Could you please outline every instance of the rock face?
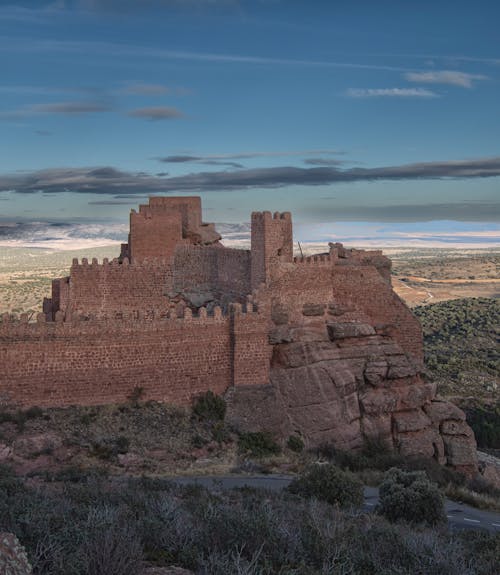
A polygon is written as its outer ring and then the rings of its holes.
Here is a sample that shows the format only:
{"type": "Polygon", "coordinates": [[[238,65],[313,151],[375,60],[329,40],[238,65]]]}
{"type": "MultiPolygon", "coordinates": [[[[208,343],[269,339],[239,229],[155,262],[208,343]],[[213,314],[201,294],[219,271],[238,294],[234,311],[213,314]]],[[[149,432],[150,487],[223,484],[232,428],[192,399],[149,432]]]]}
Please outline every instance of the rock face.
{"type": "Polygon", "coordinates": [[[31,575],[32,569],[28,561],[26,553],[24,549],[21,545],[18,540],[12,533],[0,533],[0,573],[3,575],[31,575]]]}
{"type": "Polygon", "coordinates": [[[304,307],[304,318],[300,325],[279,325],[271,330],[270,341],[273,345],[270,385],[259,388],[236,388],[229,396],[229,418],[246,431],[267,428],[284,438],[292,434],[301,436],[310,448],[327,442],[342,450],[357,450],[368,440],[379,440],[403,455],[429,457],[470,475],[477,470],[476,446],[472,430],[465,422],[465,415],[458,407],[437,397],[435,385],[425,380],[418,365],[390,335],[378,332],[370,323],[342,321],[327,315],[320,317],[312,307],[304,307]],[[249,404],[257,406],[250,414],[247,408],[249,404]]]}

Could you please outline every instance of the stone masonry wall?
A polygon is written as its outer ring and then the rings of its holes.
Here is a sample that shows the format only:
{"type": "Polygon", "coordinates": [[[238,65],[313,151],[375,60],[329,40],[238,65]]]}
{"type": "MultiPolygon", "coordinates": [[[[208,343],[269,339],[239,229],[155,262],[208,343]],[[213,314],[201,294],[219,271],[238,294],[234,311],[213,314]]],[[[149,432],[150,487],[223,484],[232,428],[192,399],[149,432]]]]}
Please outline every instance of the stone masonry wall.
{"type": "Polygon", "coordinates": [[[230,301],[244,301],[251,290],[250,283],[250,252],[244,250],[232,249],[217,245],[215,246],[180,246],[176,249],[173,264],[173,284],[171,288],[172,293],[189,292],[194,288],[211,291],[217,299],[225,298],[230,301]]]}
{"type": "Polygon", "coordinates": [[[95,259],[90,263],[84,258],[81,263],[74,259],[70,274],[68,308],[60,307],[63,311],[71,313],[98,314],[112,313],[116,311],[127,310],[161,310],[168,309],[169,301],[165,294],[171,277],[171,267],[164,261],[153,261],[135,264],[129,264],[127,258],[120,264],[116,259],[109,263],[105,258],[101,265],[95,259]]]}
{"type": "Polygon", "coordinates": [[[13,402],[23,406],[52,406],[105,404],[125,401],[136,388],[142,388],[144,398],[181,405],[189,404],[193,397],[208,390],[221,394],[233,383],[233,373],[237,375],[233,384],[239,385],[240,381],[262,384],[268,381],[269,359],[261,345],[267,337],[267,323],[254,312],[238,315],[236,333],[233,327],[233,319],[230,315],[224,316],[217,307],[213,316],[208,316],[205,309],[200,310],[200,317],[193,317],[187,309],[184,318],[138,318],[68,322],[43,322],[41,313],[37,324],[14,322],[5,317],[0,325],[0,379],[1,401],[13,402]],[[248,364],[251,355],[253,377],[239,367],[234,368],[235,349],[248,364]]]}
{"type": "Polygon", "coordinates": [[[422,334],[420,324],[407,307],[393,291],[390,285],[373,265],[346,266],[338,265],[338,260],[331,254],[304,261],[298,260],[292,264],[283,264],[275,270],[269,290],[272,303],[272,319],[276,324],[295,323],[299,322],[305,306],[330,304],[338,307],[345,321],[355,321],[368,322],[382,332],[389,334],[409,353],[422,360],[422,334]]]}

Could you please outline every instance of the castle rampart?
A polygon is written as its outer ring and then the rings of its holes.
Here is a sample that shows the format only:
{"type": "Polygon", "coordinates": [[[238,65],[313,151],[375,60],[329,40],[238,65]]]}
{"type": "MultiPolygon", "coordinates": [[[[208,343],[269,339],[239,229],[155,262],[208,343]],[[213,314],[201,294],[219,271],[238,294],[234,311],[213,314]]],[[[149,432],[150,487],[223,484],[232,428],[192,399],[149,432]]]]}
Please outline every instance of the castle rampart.
{"type": "Polygon", "coordinates": [[[181,318],[174,309],[170,318],[159,313],[131,314],[124,312],[113,317],[96,317],[85,320],[75,317],[70,321],[43,321],[43,316],[35,323],[4,316],[0,325],[1,400],[21,405],[60,406],[75,404],[91,405],[124,401],[139,387],[146,398],[182,405],[188,404],[193,397],[208,390],[221,394],[230,386],[268,383],[270,346],[267,340],[268,319],[260,314],[249,303],[247,311],[239,305],[225,314],[217,307],[211,310],[202,308],[194,315],[188,307],[181,312],[181,318]]]}

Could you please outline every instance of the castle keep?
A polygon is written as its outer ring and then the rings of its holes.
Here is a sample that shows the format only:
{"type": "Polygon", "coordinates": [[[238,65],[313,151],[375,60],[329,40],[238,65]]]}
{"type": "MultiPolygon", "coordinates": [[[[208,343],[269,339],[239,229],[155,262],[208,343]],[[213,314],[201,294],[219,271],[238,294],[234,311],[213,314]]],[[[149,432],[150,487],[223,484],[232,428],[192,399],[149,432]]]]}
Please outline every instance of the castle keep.
{"type": "Polygon", "coordinates": [[[155,197],[131,213],[128,243],[122,245],[120,256],[112,261],[73,261],[69,276],[52,281],[52,297],[46,300],[35,324],[5,315],[0,326],[0,400],[27,406],[87,405],[121,402],[140,388],[144,398],[185,406],[207,389],[226,396],[230,420],[243,429],[267,428],[282,436],[298,432],[311,446],[328,440],[345,449],[360,447],[366,438],[378,438],[404,453],[427,455],[461,468],[475,467],[474,440],[461,411],[436,397],[435,386],[420,377],[420,366],[423,355],[420,324],[391,288],[390,261],[378,251],[347,250],[340,244],[330,244],[329,253],[297,259],[293,254],[291,213],[253,212],[251,220],[251,250],[225,248],[213,225],[203,223],[200,197],[155,197]]]}

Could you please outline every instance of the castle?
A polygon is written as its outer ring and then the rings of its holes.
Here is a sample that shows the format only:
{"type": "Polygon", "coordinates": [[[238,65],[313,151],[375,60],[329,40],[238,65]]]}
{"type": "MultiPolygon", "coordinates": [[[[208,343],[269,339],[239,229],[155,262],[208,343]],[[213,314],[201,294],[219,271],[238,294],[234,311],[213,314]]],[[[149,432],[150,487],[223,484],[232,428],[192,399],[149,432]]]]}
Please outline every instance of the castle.
{"type": "Polygon", "coordinates": [[[112,261],[73,261],[69,276],[52,281],[52,297],[46,300],[35,324],[5,315],[0,326],[0,399],[23,405],[55,406],[103,404],[124,401],[139,389],[144,398],[187,406],[196,396],[209,390],[227,396],[229,420],[245,430],[266,427],[280,435],[298,433],[311,445],[331,440],[341,448],[357,448],[368,438],[381,439],[404,453],[425,455],[464,469],[476,466],[474,440],[460,410],[436,397],[435,386],[420,376],[423,352],[421,327],[415,317],[391,288],[390,261],[379,251],[346,250],[341,244],[331,244],[328,254],[294,258],[291,213],[252,212],[250,251],[224,247],[214,225],[203,223],[200,197],[151,197],[148,204],[131,211],[128,243],[122,245],[120,256],[112,261]]]}

